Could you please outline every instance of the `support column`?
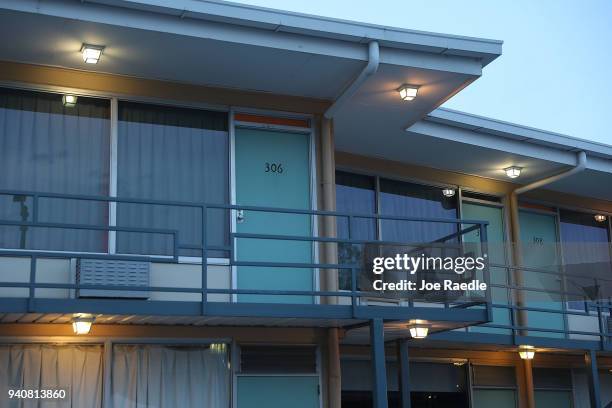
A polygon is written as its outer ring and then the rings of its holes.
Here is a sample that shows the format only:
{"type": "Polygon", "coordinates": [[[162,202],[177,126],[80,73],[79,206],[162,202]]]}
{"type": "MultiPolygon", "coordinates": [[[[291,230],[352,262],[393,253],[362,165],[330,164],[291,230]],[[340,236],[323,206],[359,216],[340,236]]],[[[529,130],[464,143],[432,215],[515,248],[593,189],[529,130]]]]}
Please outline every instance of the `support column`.
{"type": "Polygon", "coordinates": [[[339,332],[338,328],[330,328],[327,332],[328,348],[327,356],[328,360],[327,364],[328,376],[328,401],[327,408],[341,408],[341,369],[339,343],[339,332]]]}
{"type": "Polygon", "coordinates": [[[399,372],[399,387],[401,399],[401,408],[411,408],[410,380],[409,365],[408,339],[397,340],[397,356],[399,372]]]}
{"type": "Polygon", "coordinates": [[[521,365],[523,369],[524,387],[524,397],[526,404],[526,408],[535,408],[535,400],[533,380],[532,364],[532,360],[521,360],[522,364],[521,365]]]}
{"type": "MultiPolygon", "coordinates": [[[[520,225],[519,218],[519,207],[517,195],[514,193],[509,194],[509,203],[511,227],[513,266],[518,267],[523,265],[521,249],[520,225]]],[[[527,311],[520,309],[515,313],[516,320],[513,319],[516,325],[523,327],[528,327],[527,311]]],[[[519,288],[524,286],[523,271],[519,269],[515,269],[509,271],[513,278],[512,282],[519,288]]],[[[526,307],[525,297],[522,290],[514,290],[515,296],[514,301],[517,306],[522,307],[526,307]]],[[[519,329],[517,333],[521,336],[528,336],[528,330],[519,329]]],[[[513,331],[514,335],[518,334],[513,331]]]]}
{"type": "Polygon", "coordinates": [[[387,389],[386,363],[385,358],[384,331],[384,324],[382,319],[377,318],[370,321],[370,336],[371,358],[372,369],[373,389],[373,408],[388,408],[387,389]]]}
{"type": "Polygon", "coordinates": [[[601,400],[600,385],[598,368],[597,363],[597,358],[595,350],[591,350],[586,352],[585,357],[585,362],[588,381],[589,392],[590,400],[590,404],[591,408],[601,408],[601,400]]]}

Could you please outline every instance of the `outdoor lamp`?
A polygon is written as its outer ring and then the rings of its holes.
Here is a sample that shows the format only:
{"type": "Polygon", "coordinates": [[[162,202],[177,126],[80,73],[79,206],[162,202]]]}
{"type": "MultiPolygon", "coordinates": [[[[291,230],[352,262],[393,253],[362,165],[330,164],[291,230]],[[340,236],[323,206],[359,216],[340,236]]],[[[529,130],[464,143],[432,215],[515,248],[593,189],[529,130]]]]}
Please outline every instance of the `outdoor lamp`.
{"type": "Polygon", "coordinates": [[[417,320],[415,323],[412,323],[408,326],[411,337],[417,339],[423,339],[427,337],[429,328],[429,325],[417,320]]]}
{"type": "Polygon", "coordinates": [[[405,101],[411,101],[415,99],[417,95],[419,86],[404,84],[397,90],[400,94],[401,99],[405,101]]]}
{"type": "Polygon", "coordinates": [[[512,179],[519,177],[523,168],[516,166],[512,166],[510,167],[504,169],[504,170],[507,176],[512,179]]]}
{"type": "Polygon", "coordinates": [[[449,188],[444,188],[442,191],[443,195],[448,198],[453,197],[455,194],[455,189],[449,188]]]}
{"type": "Polygon", "coordinates": [[[605,222],[606,220],[606,216],[602,214],[596,214],[594,217],[594,219],[598,222],[605,222]]]}
{"type": "Polygon", "coordinates": [[[93,316],[87,315],[80,315],[74,317],[72,321],[73,330],[75,334],[80,335],[88,334],[95,319],[93,316]]]}
{"type": "Polygon", "coordinates": [[[81,50],[84,62],[90,64],[97,64],[104,48],[103,46],[99,46],[87,44],[83,44],[81,50]]]}
{"type": "Polygon", "coordinates": [[[64,106],[69,107],[74,107],[76,104],[77,100],[77,96],[67,94],[62,96],[62,102],[64,106]]]}
{"type": "Polygon", "coordinates": [[[527,345],[523,345],[519,347],[519,355],[521,359],[526,360],[531,360],[534,358],[535,354],[535,348],[532,346],[527,345]]]}

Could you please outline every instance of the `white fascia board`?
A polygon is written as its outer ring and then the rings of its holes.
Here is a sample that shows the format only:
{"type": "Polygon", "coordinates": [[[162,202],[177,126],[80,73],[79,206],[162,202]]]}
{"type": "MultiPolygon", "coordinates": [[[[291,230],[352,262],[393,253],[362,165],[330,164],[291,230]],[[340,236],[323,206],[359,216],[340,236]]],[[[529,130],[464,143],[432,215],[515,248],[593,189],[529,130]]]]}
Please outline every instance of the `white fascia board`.
{"type": "MultiPolygon", "coordinates": [[[[563,150],[553,147],[529,143],[524,140],[505,138],[482,132],[425,120],[421,120],[408,128],[406,131],[439,139],[446,140],[498,151],[570,166],[576,165],[576,154],[580,149],[563,150]]],[[[587,169],[598,171],[612,173],[612,160],[590,155],[587,151],[588,156],[587,169]]]]}
{"type": "Polygon", "coordinates": [[[484,133],[488,133],[512,139],[520,140],[535,144],[554,147],[561,150],[574,151],[583,150],[605,159],[612,159],[612,146],[605,144],[525,126],[515,124],[503,121],[444,108],[438,108],[429,114],[425,119],[428,121],[447,124],[453,126],[474,130],[484,133]]]}
{"type": "Polygon", "coordinates": [[[479,58],[488,63],[501,54],[502,41],[463,36],[459,36],[390,27],[306,14],[216,0],[175,0],[171,2],[164,0],[88,0],[95,2],[116,6],[136,8],[158,12],[223,22],[261,28],[271,28],[275,30],[365,43],[375,39],[383,46],[411,49],[426,49],[430,52],[479,58]]]}
{"type": "MultiPolygon", "coordinates": [[[[157,8],[150,5],[144,10],[134,8],[116,7],[105,4],[59,0],[49,0],[42,2],[35,0],[4,0],[0,5],[3,9],[117,26],[234,43],[350,59],[367,62],[367,46],[361,41],[351,41],[300,34],[267,28],[232,24],[225,22],[188,18],[179,13],[155,13],[148,9],[157,8]]],[[[381,52],[381,63],[473,75],[481,75],[482,62],[473,57],[404,49],[383,48],[381,52]]],[[[112,0],[104,3],[126,3],[112,0]]],[[[197,5],[201,2],[192,2],[197,5]]]]}

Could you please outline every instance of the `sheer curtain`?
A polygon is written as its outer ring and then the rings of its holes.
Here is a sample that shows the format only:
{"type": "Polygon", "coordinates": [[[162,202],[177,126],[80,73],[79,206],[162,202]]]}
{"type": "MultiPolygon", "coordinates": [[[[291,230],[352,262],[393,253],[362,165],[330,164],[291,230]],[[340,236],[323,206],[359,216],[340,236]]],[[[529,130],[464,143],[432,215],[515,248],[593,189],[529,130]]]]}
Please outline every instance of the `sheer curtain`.
{"type": "Polygon", "coordinates": [[[30,407],[101,408],[102,404],[102,387],[103,369],[102,346],[98,345],[58,345],[19,344],[0,346],[0,391],[2,396],[0,406],[13,408],[22,407],[30,407]],[[28,401],[20,400],[7,400],[7,389],[42,389],[65,389],[68,395],[67,400],[40,402],[33,400],[28,401]]]}
{"type": "MultiPolygon", "coordinates": [[[[125,102],[119,103],[118,166],[118,196],[153,200],[224,204],[229,202],[229,147],[227,113],[125,102]]],[[[118,209],[118,226],[144,227],[179,230],[181,244],[201,245],[202,210],[184,207],[138,204],[119,204],[118,209]]],[[[117,233],[119,252],[167,255],[172,254],[172,240],[166,236],[151,234],[117,233]]],[[[207,215],[209,245],[228,245],[229,219],[225,210],[210,210],[207,215]]],[[[181,255],[200,256],[202,252],[186,249],[181,251],[181,255]]],[[[217,253],[210,256],[221,256],[217,253]]]]}
{"type": "MultiPolygon", "coordinates": [[[[110,105],[108,100],[79,97],[74,107],[65,107],[62,102],[62,95],[0,88],[0,189],[88,195],[108,195],[110,144],[110,105]]],[[[2,226],[0,230],[0,247],[8,248],[83,251],[99,252],[107,250],[106,233],[98,231],[47,229],[39,228],[2,226]]],[[[99,225],[107,225],[108,211],[106,203],[48,198],[40,200],[39,221],[99,225]]],[[[32,221],[32,199],[22,195],[0,195],[0,218],[18,221],[32,221]]]]}
{"type": "Polygon", "coordinates": [[[176,407],[187,408],[229,408],[229,369],[225,348],[183,347],[176,347],[157,345],[117,345],[113,348],[112,369],[112,407],[117,408],[132,408],[143,407],[172,408],[176,407]]]}

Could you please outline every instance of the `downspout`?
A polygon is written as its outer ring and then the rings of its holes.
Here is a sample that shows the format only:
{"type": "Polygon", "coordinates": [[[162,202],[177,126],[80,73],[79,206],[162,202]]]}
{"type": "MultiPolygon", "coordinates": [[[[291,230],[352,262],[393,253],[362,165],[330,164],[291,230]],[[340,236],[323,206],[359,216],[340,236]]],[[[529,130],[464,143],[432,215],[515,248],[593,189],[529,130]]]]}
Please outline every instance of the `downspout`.
{"type": "MultiPolygon", "coordinates": [[[[572,168],[562,173],[539,180],[513,190],[510,195],[510,214],[514,247],[512,252],[513,256],[514,265],[518,267],[523,265],[521,249],[518,195],[566,178],[585,170],[587,162],[586,152],[582,151],[577,154],[577,164],[572,168]]],[[[535,402],[531,361],[527,360],[523,360],[522,365],[524,372],[526,404],[527,408],[535,408],[535,402]]],[[[528,322],[527,311],[519,308],[517,315],[518,325],[521,327],[528,327],[528,322]]],[[[517,268],[514,274],[516,287],[524,287],[523,272],[517,268]]],[[[522,307],[526,307],[525,297],[523,291],[517,290],[515,293],[517,306],[522,307]]],[[[523,329],[519,329],[519,336],[528,336],[528,331],[523,329]]]]}
{"type": "Polygon", "coordinates": [[[380,60],[379,49],[379,45],[377,41],[371,41],[368,45],[368,63],[362,70],[358,76],[342,93],[324,113],[324,117],[331,120],[338,110],[359,88],[364,82],[378,70],[380,60]]]}
{"type": "MultiPolygon", "coordinates": [[[[372,40],[368,45],[368,62],[361,72],[324,113],[321,123],[321,161],[322,205],[324,211],[336,211],[335,183],[335,147],[332,119],[342,105],[354,95],[362,84],[377,71],[380,59],[378,42],[372,40]]],[[[327,332],[327,357],[328,389],[327,408],[341,408],[341,373],[339,343],[340,334],[338,328],[329,328],[327,332]]],[[[325,286],[324,290],[331,291],[338,291],[338,271],[326,270],[322,282],[325,286]]],[[[337,263],[337,244],[323,244],[323,255],[325,263],[337,263]]],[[[323,217],[323,231],[326,237],[336,237],[336,217],[323,217]]],[[[337,297],[327,297],[326,303],[333,304],[339,303],[337,297]]]]}

